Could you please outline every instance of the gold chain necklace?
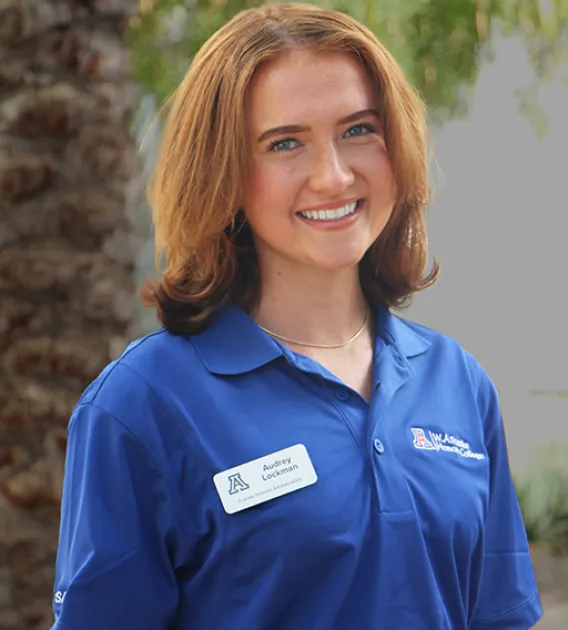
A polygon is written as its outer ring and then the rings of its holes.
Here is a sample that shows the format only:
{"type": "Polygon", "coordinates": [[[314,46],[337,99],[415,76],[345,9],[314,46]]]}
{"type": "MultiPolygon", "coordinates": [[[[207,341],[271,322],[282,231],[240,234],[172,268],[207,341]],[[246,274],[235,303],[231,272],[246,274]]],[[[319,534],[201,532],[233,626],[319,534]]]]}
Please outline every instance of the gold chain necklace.
{"type": "Polygon", "coordinates": [[[367,305],[366,310],[365,318],[360,328],[345,342],[337,344],[317,344],[300,342],[275,333],[264,327],[259,324],[257,324],[262,331],[275,338],[282,341],[294,344],[294,345],[314,348],[331,349],[340,348],[346,346],[356,340],[363,332],[367,326],[369,317],[369,309],[367,305]]]}

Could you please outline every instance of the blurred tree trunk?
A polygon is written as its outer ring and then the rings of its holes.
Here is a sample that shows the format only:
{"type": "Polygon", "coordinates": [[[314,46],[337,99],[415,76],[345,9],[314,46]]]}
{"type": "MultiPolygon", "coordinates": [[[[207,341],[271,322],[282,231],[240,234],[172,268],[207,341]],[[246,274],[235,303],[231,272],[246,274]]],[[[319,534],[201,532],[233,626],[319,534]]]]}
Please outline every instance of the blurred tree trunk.
{"type": "Polygon", "coordinates": [[[71,410],[84,386],[122,349],[132,333],[135,247],[136,240],[131,213],[138,190],[135,149],[128,127],[139,98],[137,87],[129,78],[128,24],[137,9],[137,0],[0,0],[0,630],[49,628],[66,428],[71,410]]]}

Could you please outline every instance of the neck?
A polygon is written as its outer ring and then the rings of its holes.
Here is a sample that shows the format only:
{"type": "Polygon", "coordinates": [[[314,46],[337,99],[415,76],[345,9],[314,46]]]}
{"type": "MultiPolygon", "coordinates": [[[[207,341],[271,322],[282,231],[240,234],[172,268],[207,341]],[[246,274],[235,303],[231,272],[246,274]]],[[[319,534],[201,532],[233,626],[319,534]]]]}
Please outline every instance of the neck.
{"type": "Polygon", "coordinates": [[[261,298],[259,306],[254,315],[255,320],[262,326],[275,333],[297,341],[317,345],[342,343],[350,338],[362,324],[366,315],[366,302],[360,285],[357,267],[331,272],[314,269],[307,271],[305,267],[297,270],[289,267],[274,272],[261,265],[261,298]]]}

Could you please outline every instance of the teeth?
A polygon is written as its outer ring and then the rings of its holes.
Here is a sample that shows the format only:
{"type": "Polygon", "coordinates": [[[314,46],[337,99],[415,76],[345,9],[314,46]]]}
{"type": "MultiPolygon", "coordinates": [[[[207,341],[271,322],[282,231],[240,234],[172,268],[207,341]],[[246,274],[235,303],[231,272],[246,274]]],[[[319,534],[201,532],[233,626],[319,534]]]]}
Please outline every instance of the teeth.
{"type": "Polygon", "coordinates": [[[357,201],[342,207],[331,210],[311,211],[303,211],[299,214],[308,219],[315,220],[336,220],[351,214],[357,209],[357,201]]]}

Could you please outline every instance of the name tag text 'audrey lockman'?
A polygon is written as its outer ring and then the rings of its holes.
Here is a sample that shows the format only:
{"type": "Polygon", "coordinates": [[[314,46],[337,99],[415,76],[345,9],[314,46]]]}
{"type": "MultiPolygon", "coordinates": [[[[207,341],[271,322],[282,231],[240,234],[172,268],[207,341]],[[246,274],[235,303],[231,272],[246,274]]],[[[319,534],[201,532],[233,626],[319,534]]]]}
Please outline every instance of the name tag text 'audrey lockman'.
{"type": "Polygon", "coordinates": [[[213,480],[225,510],[229,515],[306,487],[313,484],[318,480],[310,458],[304,445],[299,444],[221,472],[215,475],[213,480]]]}

